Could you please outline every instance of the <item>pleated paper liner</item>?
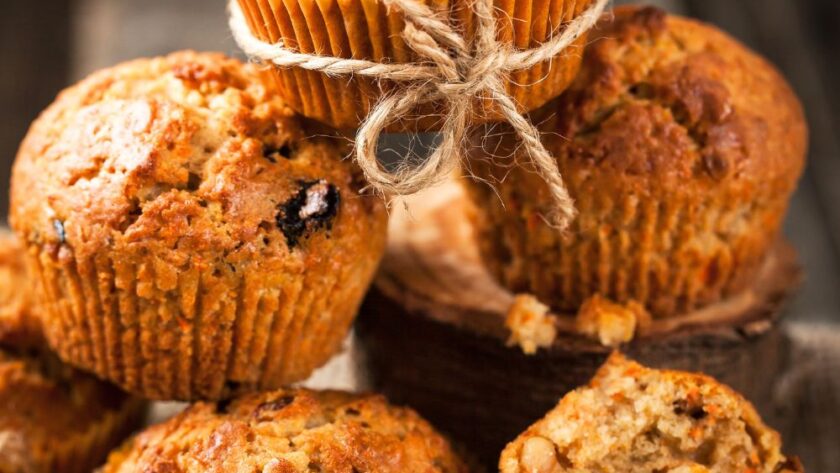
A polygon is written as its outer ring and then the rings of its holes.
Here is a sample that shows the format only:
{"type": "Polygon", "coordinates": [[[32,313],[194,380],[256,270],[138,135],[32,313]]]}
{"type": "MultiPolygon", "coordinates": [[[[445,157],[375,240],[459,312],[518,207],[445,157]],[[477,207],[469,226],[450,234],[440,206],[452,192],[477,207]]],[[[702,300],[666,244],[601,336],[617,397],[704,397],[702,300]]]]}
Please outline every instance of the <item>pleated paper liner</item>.
{"type": "Polygon", "coordinates": [[[35,349],[8,349],[4,346],[0,351],[0,427],[2,439],[0,450],[0,471],[13,471],[71,473],[89,471],[102,463],[110,450],[118,445],[143,424],[147,409],[147,403],[93,377],[62,364],[53,354],[35,349]]]}
{"type": "MultiPolygon", "coordinates": [[[[551,346],[529,356],[516,347],[506,346],[508,334],[503,322],[514,296],[497,284],[481,264],[466,213],[469,204],[458,186],[448,184],[415,197],[404,214],[396,204],[391,224],[389,248],[374,287],[364,303],[358,323],[358,338],[367,355],[372,385],[396,403],[407,403],[473,451],[491,470],[503,446],[556,404],[557,400],[568,391],[586,383],[612,350],[574,332],[573,314],[560,314],[557,321],[558,337],[551,346]]],[[[801,277],[793,250],[780,243],[768,258],[758,277],[745,291],[706,308],[669,319],[655,320],[650,330],[621,348],[628,356],[650,366],[706,372],[740,392],[757,405],[762,414],[768,417],[774,379],[783,361],[782,336],[777,327],[781,307],[801,277]]]]}
{"type": "Polygon", "coordinates": [[[63,442],[51,445],[51,466],[43,471],[59,473],[71,473],[89,471],[99,466],[104,462],[111,450],[117,447],[137,429],[142,426],[146,415],[147,406],[146,402],[137,398],[128,398],[120,409],[105,412],[100,421],[85,431],[68,437],[63,442]]]}
{"type": "Polygon", "coordinates": [[[42,285],[46,298],[44,322],[46,338],[64,361],[93,372],[127,390],[153,400],[216,400],[241,392],[277,388],[306,378],[338,351],[354,317],[363,294],[375,259],[366,264],[341,264],[342,270],[335,270],[336,262],[327,258],[313,265],[292,284],[287,273],[269,268],[236,271],[224,264],[209,265],[194,257],[185,268],[168,268],[129,256],[117,258],[103,253],[86,259],[58,258],[47,249],[32,244],[28,249],[28,259],[42,285]],[[172,287],[172,274],[176,274],[177,283],[172,287]]]}
{"type": "MultiPolygon", "coordinates": [[[[363,59],[379,62],[403,63],[418,60],[400,37],[404,24],[401,14],[395,11],[388,12],[382,1],[370,0],[238,0],[252,33],[261,40],[272,43],[280,41],[288,47],[300,52],[335,57],[363,59]]],[[[344,77],[330,78],[321,73],[294,68],[275,68],[274,73],[286,102],[299,113],[340,129],[355,129],[383,94],[393,90],[394,84],[365,79],[344,77]]],[[[591,5],[591,0],[496,0],[495,6],[497,13],[498,41],[522,49],[532,48],[548,40],[563,24],[572,20],[591,5]]],[[[565,89],[577,72],[586,38],[582,37],[559,56],[550,61],[511,74],[507,91],[524,111],[533,110],[558,95],[565,89]]],[[[423,1],[436,11],[447,12],[463,31],[472,32],[475,26],[466,2],[459,0],[423,1]]],[[[401,117],[403,122],[396,127],[430,130],[441,124],[440,115],[446,110],[426,109],[417,111],[416,117],[401,117]]],[[[496,119],[500,116],[488,100],[481,115],[474,117],[477,121],[496,119]]]]}
{"type": "Polygon", "coordinates": [[[560,169],[578,212],[565,235],[543,221],[554,205],[540,176],[531,170],[514,167],[510,152],[517,144],[510,134],[497,130],[497,134],[484,140],[485,151],[475,145],[470,152],[471,169],[479,178],[466,183],[478,210],[472,215],[482,260],[497,280],[510,291],[531,293],[555,309],[573,312],[595,292],[621,303],[632,299],[644,304],[655,318],[675,317],[745,290],[752,282],[776,240],[788,205],[790,193],[770,186],[745,189],[749,184],[727,183],[705,189],[688,181],[683,189],[671,182],[659,188],[655,178],[618,173],[605,164],[601,169],[583,156],[564,160],[556,144],[566,138],[546,133],[550,151],[557,157],[560,169]]]}

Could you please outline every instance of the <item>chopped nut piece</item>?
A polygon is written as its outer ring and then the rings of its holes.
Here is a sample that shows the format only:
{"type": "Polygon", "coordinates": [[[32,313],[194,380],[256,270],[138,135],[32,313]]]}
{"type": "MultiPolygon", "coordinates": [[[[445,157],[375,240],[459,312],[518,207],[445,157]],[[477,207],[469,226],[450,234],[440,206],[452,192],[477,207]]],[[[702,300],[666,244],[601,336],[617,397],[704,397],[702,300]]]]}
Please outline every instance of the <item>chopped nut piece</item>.
{"type": "Polygon", "coordinates": [[[536,353],[537,349],[549,347],[554,341],[557,333],[553,318],[548,312],[549,308],[530,295],[522,295],[516,296],[506,318],[505,325],[511,332],[508,341],[508,346],[518,345],[525,354],[531,355],[536,353]]]}
{"type": "Polygon", "coordinates": [[[557,459],[554,444],[544,437],[534,437],[528,439],[523,445],[520,459],[522,467],[528,472],[535,473],[562,473],[563,469],[557,459]]]}
{"type": "Polygon", "coordinates": [[[601,296],[596,294],[585,301],[579,309],[576,319],[576,328],[578,332],[589,337],[598,340],[603,346],[615,347],[632,340],[635,334],[646,330],[651,322],[651,317],[642,305],[635,301],[631,301],[623,305],[615,303],[601,296]]]}

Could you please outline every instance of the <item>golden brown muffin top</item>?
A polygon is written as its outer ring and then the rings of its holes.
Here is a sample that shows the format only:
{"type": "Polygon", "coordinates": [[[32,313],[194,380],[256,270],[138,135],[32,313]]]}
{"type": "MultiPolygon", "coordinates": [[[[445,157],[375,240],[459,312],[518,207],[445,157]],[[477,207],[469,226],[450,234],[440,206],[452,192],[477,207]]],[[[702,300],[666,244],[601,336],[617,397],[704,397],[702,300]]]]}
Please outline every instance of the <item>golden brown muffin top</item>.
{"type": "Polygon", "coordinates": [[[553,133],[547,136],[550,150],[570,160],[569,165],[596,166],[601,176],[620,176],[624,192],[631,190],[643,195],[647,189],[716,185],[721,183],[791,187],[789,175],[801,173],[807,146],[807,129],[799,101],[783,78],[772,65],[715,27],[692,20],[670,15],[654,7],[629,7],[616,8],[614,16],[606,16],[590,35],[591,43],[586,49],[581,71],[572,86],[555,104],[536,114],[534,120],[546,122],[540,127],[553,133]]]}
{"type": "Polygon", "coordinates": [[[24,249],[13,235],[7,231],[0,229],[0,346],[31,347],[38,346],[43,343],[43,336],[35,304],[36,299],[33,294],[23,253],[24,249]]]}
{"type": "Polygon", "coordinates": [[[224,254],[228,262],[241,261],[258,255],[304,261],[307,255],[319,255],[319,248],[331,235],[337,239],[364,235],[383,221],[383,206],[373,198],[358,197],[360,183],[350,164],[341,162],[348,150],[335,140],[309,134],[301,121],[277,96],[275,83],[265,72],[222,55],[186,51],[159,58],[135,60],[96,73],[62,93],[31,127],[18,153],[13,175],[10,220],[15,231],[27,241],[52,246],[61,257],[63,247],[70,247],[77,258],[85,259],[103,247],[151,252],[163,261],[174,263],[197,253],[224,254]]]}
{"type": "Polygon", "coordinates": [[[318,392],[300,389],[290,389],[248,395],[228,403],[197,403],[172,419],[147,429],[111,456],[102,473],[113,473],[143,471],[147,473],[232,472],[288,473],[303,472],[453,472],[466,472],[465,468],[446,442],[430,425],[411,410],[391,406],[379,395],[355,395],[332,391],[318,392]]]}
{"type": "Polygon", "coordinates": [[[502,473],[541,473],[627,471],[642,473],[665,472],[774,473],[795,467],[796,462],[782,456],[780,436],[764,424],[751,404],[734,391],[705,375],[647,368],[614,353],[599,370],[588,386],[568,393],[553,410],[507,446],[501,456],[500,469],[502,473]]]}
{"type": "Polygon", "coordinates": [[[0,472],[38,472],[48,464],[48,458],[59,450],[76,442],[91,441],[90,437],[107,416],[111,416],[125,407],[128,400],[128,396],[111,386],[61,363],[54,355],[36,350],[16,350],[0,349],[0,472]]]}

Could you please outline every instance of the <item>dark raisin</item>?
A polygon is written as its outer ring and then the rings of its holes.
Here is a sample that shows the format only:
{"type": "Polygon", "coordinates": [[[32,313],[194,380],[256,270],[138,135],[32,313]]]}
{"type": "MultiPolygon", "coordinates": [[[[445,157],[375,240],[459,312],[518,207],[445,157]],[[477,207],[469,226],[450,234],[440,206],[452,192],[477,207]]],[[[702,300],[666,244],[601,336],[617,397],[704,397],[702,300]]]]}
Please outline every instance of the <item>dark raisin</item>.
{"type": "Polygon", "coordinates": [[[221,400],[216,403],[216,412],[219,413],[228,413],[228,410],[230,405],[232,401],[232,399],[223,399],[225,400],[221,400]]]}
{"type": "Polygon", "coordinates": [[[53,220],[53,226],[59,239],[59,243],[66,243],[66,234],[64,224],[61,220],[53,220]]]}
{"type": "Polygon", "coordinates": [[[289,248],[294,248],[299,243],[300,239],[306,237],[311,232],[323,228],[331,229],[332,221],[337,212],[340,201],[340,195],[338,189],[333,185],[323,180],[299,181],[300,188],[298,192],[287,201],[279,205],[276,217],[276,224],[285,236],[289,248]]]}
{"type": "Polygon", "coordinates": [[[278,148],[267,144],[263,146],[263,155],[266,159],[272,163],[277,163],[278,158],[287,159],[291,159],[293,151],[291,147],[287,144],[284,144],[278,148]]]}
{"type": "Polygon", "coordinates": [[[700,420],[706,417],[707,414],[704,410],[702,406],[694,405],[689,405],[688,401],[680,399],[680,400],[674,401],[673,405],[674,413],[678,415],[688,415],[695,420],[700,420]]]}
{"type": "Polygon", "coordinates": [[[714,179],[718,179],[719,180],[725,178],[729,172],[729,164],[724,156],[711,152],[707,152],[702,155],[702,163],[707,174],[714,179]]]}
{"type": "Polygon", "coordinates": [[[639,99],[650,99],[654,97],[655,93],[654,87],[652,84],[645,82],[636,83],[629,87],[628,92],[635,97],[639,99]]]}
{"type": "Polygon", "coordinates": [[[348,408],[345,410],[345,414],[351,416],[358,416],[360,415],[360,411],[354,408],[348,408]]]}
{"type": "Polygon", "coordinates": [[[201,178],[198,174],[190,172],[188,176],[187,190],[194,191],[198,189],[201,183],[201,178]]]}
{"type": "Polygon", "coordinates": [[[286,395],[279,398],[262,403],[257,406],[254,412],[254,416],[260,418],[263,413],[280,411],[294,402],[295,398],[293,395],[286,395]]]}

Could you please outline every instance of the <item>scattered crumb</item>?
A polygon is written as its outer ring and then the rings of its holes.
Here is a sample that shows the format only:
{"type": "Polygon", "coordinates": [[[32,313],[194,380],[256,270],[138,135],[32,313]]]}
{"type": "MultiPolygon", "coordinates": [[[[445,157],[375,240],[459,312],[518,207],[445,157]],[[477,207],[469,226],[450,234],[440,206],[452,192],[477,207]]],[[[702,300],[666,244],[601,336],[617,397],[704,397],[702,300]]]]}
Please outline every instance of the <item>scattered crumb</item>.
{"type": "Polygon", "coordinates": [[[648,328],[652,320],[650,315],[642,305],[634,300],[624,304],[617,304],[597,294],[587,299],[581,306],[576,317],[576,330],[580,333],[598,341],[604,346],[615,347],[632,340],[638,332],[642,332],[648,328]]]}
{"type": "Polygon", "coordinates": [[[510,332],[510,336],[508,340],[508,346],[518,345],[525,354],[531,355],[536,353],[537,349],[549,347],[555,340],[557,333],[553,318],[548,312],[549,308],[531,295],[521,294],[516,296],[508,312],[505,323],[510,332]]]}

